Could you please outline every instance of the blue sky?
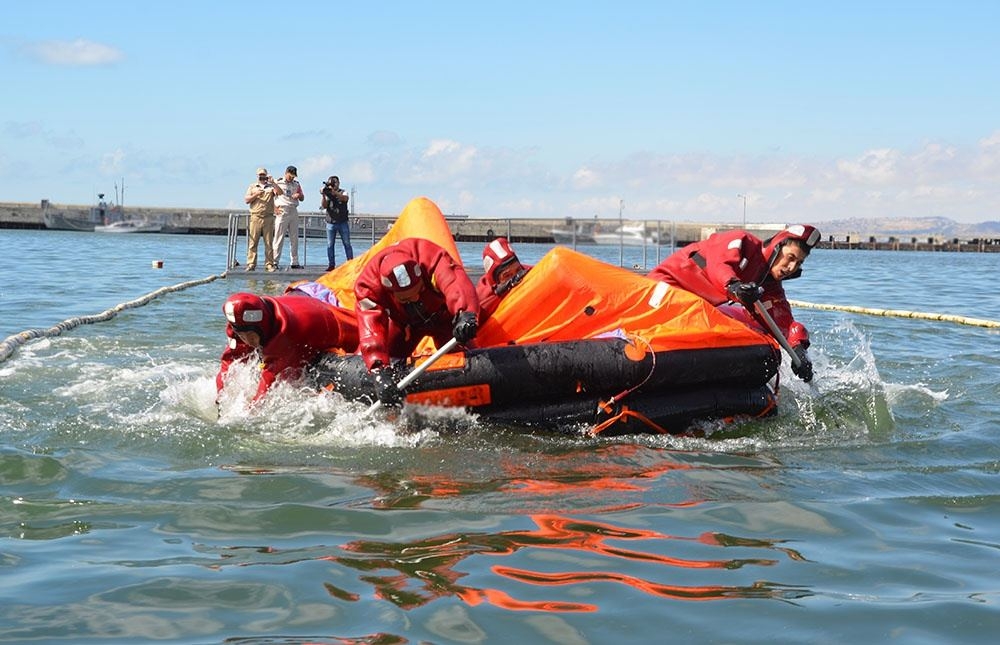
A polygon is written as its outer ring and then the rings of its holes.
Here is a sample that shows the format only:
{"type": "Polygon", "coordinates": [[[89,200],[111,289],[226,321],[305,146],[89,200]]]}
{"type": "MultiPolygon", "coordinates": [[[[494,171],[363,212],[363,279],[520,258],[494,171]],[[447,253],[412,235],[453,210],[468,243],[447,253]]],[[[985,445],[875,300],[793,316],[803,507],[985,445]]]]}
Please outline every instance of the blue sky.
{"type": "Polygon", "coordinates": [[[260,164],[278,175],[288,163],[298,166],[310,209],[318,208],[320,182],[332,173],[355,191],[358,212],[396,214],[413,196],[426,195],[446,212],[485,217],[617,217],[620,204],[626,218],[696,221],[741,221],[745,201],[750,222],[822,221],[854,217],[947,216],[964,223],[1000,219],[1000,6],[998,2],[533,2],[144,2],[93,1],[12,3],[0,28],[0,201],[86,204],[124,180],[126,205],[243,209],[242,195],[260,164]]]}

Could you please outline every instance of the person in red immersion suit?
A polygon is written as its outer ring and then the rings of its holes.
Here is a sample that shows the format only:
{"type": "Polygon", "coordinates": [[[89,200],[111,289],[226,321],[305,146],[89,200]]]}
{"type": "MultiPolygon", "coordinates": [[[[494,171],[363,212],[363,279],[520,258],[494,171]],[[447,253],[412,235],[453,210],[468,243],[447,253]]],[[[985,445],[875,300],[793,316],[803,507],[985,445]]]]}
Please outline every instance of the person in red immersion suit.
{"type": "Polygon", "coordinates": [[[424,239],[406,238],[384,249],[372,258],[360,273],[355,284],[356,308],[360,352],[368,369],[374,376],[379,400],[384,404],[398,403],[402,395],[395,386],[391,360],[409,356],[424,336],[431,336],[439,348],[453,337],[460,343],[468,344],[477,334],[480,307],[475,288],[462,267],[439,245],[424,239]]]}
{"type": "Polygon", "coordinates": [[[292,380],[301,376],[303,369],[323,351],[338,348],[346,352],[356,352],[358,341],[356,319],[350,311],[329,305],[317,299],[302,295],[263,296],[242,292],[229,296],[222,307],[228,323],[226,330],[229,343],[220,360],[220,369],[216,377],[217,392],[222,392],[226,374],[233,363],[258,355],[261,363],[261,377],[254,401],[260,399],[278,378],[292,380]]]}
{"type": "Polygon", "coordinates": [[[506,238],[498,236],[484,247],[483,258],[484,274],[477,283],[476,289],[480,304],[480,318],[483,322],[494,312],[499,305],[501,300],[518,284],[531,267],[522,264],[506,238]]]}
{"type": "Polygon", "coordinates": [[[751,311],[755,302],[760,301],[787,339],[801,362],[792,371],[803,380],[809,383],[813,376],[812,364],[806,353],[810,343],[807,329],[794,319],[782,285],[782,281],[800,277],[805,259],[820,240],[820,231],[810,225],[793,225],[764,242],[742,229],[716,233],[702,241],[685,246],[669,256],[649,273],[648,277],[675,285],[700,296],[715,305],[738,301],[751,311]]]}

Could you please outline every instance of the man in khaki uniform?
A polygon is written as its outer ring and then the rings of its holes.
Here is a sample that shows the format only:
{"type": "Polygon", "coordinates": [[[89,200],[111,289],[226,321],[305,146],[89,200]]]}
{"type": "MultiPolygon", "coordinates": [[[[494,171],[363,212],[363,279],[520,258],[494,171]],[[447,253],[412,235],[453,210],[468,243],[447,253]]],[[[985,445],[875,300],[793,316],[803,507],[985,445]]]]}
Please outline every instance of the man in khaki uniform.
{"type": "Polygon", "coordinates": [[[275,197],[281,194],[281,190],[264,168],[257,168],[257,181],[249,186],[245,195],[245,201],[250,207],[250,218],[248,232],[247,266],[245,271],[255,271],[257,262],[257,249],[263,236],[265,259],[265,270],[269,272],[275,271],[277,267],[273,251],[273,245],[275,225],[275,197]]]}

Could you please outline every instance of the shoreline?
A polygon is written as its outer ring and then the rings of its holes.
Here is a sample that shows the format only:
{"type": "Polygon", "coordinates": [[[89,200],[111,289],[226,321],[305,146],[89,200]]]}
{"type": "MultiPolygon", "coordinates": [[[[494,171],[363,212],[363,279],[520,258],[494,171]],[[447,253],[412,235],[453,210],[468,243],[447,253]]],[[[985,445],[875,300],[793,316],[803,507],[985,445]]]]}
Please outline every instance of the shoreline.
{"type": "MultiPolygon", "coordinates": [[[[619,220],[594,220],[507,218],[446,217],[456,241],[488,241],[501,234],[516,242],[556,243],[551,231],[573,226],[599,226],[609,231],[619,225],[619,220]]],[[[975,239],[945,238],[941,235],[887,236],[851,234],[825,236],[817,247],[823,249],[952,252],[1000,252],[1000,239],[975,239]]],[[[179,223],[182,229],[170,234],[228,235],[231,216],[244,216],[246,212],[223,209],[188,209],[145,207],[130,207],[126,212],[130,218],[179,223]]],[[[38,203],[0,202],[0,229],[48,230],[43,221],[44,210],[76,216],[86,216],[93,206],[52,204],[44,200],[38,203]]],[[[646,231],[657,233],[665,246],[670,246],[669,240],[678,247],[703,239],[715,231],[741,227],[730,223],[715,224],[646,220],[646,231]]],[[[395,216],[357,214],[353,216],[352,237],[369,237],[387,229],[395,220],[395,216]]],[[[322,215],[316,211],[299,211],[312,237],[323,237],[322,215]]],[[[767,237],[779,229],[780,225],[747,224],[747,228],[758,236],[767,237]]],[[[605,246],[618,246],[612,242],[605,246]]]]}

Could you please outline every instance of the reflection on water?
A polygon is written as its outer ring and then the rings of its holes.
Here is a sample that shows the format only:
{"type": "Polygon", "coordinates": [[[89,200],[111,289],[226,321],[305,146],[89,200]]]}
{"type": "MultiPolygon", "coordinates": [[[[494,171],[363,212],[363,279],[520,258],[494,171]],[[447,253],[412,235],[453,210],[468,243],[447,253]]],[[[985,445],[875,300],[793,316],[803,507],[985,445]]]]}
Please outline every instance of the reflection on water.
{"type": "MultiPolygon", "coordinates": [[[[354,541],[343,546],[358,556],[331,558],[340,564],[362,572],[382,572],[377,575],[364,575],[359,579],[374,586],[377,596],[405,609],[418,607],[444,596],[455,596],[472,606],[485,602],[505,609],[559,612],[590,612],[600,609],[596,604],[553,600],[532,601],[520,600],[499,589],[468,586],[459,582],[466,574],[455,569],[461,561],[473,555],[510,556],[524,549],[554,549],[607,559],[611,571],[575,571],[543,572],[496,564],[489,568],[494,574],[522,583],[546,587],[607,582],[622,584],[647,594],[679,600],[714,600],[730,598],[769,598],[786,600],[812,595],[807,588],[759,580],[750,585],[671,585],[613,571],[627,566],[619,560],[643,562],[643,571],[649,571],[649,565],[695,569],[739,569],[745,566],[770,566],[778,563],[773,557],[714,559],[685,559],[617,546],[618,541],[650,541],[671,540],[694,541],[710,547],[738,547],[782,552],[793,560],[805,560],[795,550],[776,546],[778,541],[747,539],[716,533],[706,533],[693,537],[670,536],[656,531],[631,529],[604,522],[597,522],[555,515],[531,517],[537,527],[532,530],[491,533],[452,533],[410,542],[354,541]]],[[[326,584],[333,596],[348,600],[349,594],[326,584]]]]}
{"type": "MultiPolygon", "coordinates": [[[[510,453],[500,460],[505,476],[482,479],[456,465],[457,476],[416,472],[403,478],[386,471],[353,477],[354,482],[375,493],[371,499],[351,503],[376,512],[398,514],[437,508],[447,502],[450,508],[476,500],[508,499],[521,513],[505,516],[501,505],[489,517],[502,524],[532,522],[529,528],[487,530],[457,530],[452,520],[447,531],[405,540],[355,539],[332,548],[322,547],[289,553],[267,549],[268,564],[288,564],[310,558],[330,561],[350,571],[379,598],[405,610],[426,606],[439,599],[455,598],[470,606],[487,604],[508,610],[527,610],[561,613],[596,612],[602,609],[601,598],[615,598],[618,594],[592,590],[598,584],[621,585],[654,597],[678,600],[710,600],[758,598],[788,601],[814,595],[808,587],[749,577],[738,571],[806,561],[799,552],[784,545],[784,540],[741,536],[719,531],[705,531],[690,535],[674,535],[648,527],[628,525],[654,506],[687,511],[709,501],[704,497],[652,504],[643,496],[681,473],[727,477],[771,466],[765,462],[726,455],[708,463],[697,456],[651,450],[632,445],[614,445],[547,456],[542,469],[529,456],[510,453]],[[705,584],[691,584],[699,569],[706,572],[705,584]],[[556,588],[566,588],[555,597],[543,597],[556,588]],[[735,577],[732,585],[718,582],[727,577],[735,577]],[[580,601],[585,595],[598,601],[580,601]]],[[[327,594],[341,602],[362,602],[367,597],[340,575],[338,582],[322,581],[327,594]]],[[[265,475],[267,469],[245,469],[244,474],[265,475]]]]}

